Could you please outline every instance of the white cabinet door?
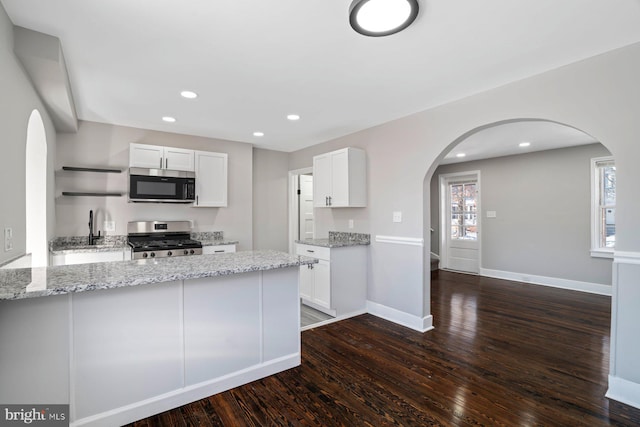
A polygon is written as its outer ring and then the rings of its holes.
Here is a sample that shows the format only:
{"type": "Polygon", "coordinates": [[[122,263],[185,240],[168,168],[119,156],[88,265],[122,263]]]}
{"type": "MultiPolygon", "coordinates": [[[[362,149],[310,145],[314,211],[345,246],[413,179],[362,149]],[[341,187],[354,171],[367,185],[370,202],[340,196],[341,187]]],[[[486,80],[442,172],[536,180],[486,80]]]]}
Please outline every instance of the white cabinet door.
{"type": "Polygon", "coordinates": [[[349,147],[313,157],[314,195],[314,207],[366,207],[366,159],[364,150],[349,147]]]}
{"type": "Polygon", "coordinates": [[[331,153],[326,154],[313,157],[313,177],[314,181],[313,192],[313,201],[314,207],[325,207],[329,206],[328,198],[332,192],[331,153]]]}
{"type": "Polygon", "coordinates": [[[330,266],[330,262],[325,260],[319,260],[318,264],[314,264],[312,269],[314,278],[313,283],[313,302],[326,308],[331,308],[331,285],[330,266]]]}
{"type": "Polygon", "coordinates": [[[194,151],[192,150],[170,147],[164,147],[164,169],[186,171],[194,171],[195,160],[194,159],[194,151]]]}
{"type": "Polygon", "coordinates": [[[330,205],[332,207],[345,207],[349,205],[349,154],[347,150],[339,150],[331,154],[331,177],[332,187],[330,205]]]}
{"type": "Polygon", "coordinates": [[[300,297],[305,300],[313,301],[313,272],[309,265],[301,265],[299,268],[299,287],[300,297]]]}
{"type": "Polygon", "coordinates": [[[164,147],[144,144],[130,143],[129,164],[130,167],[134,167],[158,169],[163,167],[164,147]]]}
{"type": "Polygon", "coordinates": [[[228,155],[225,153],[218,153],[202,151],[195,151],[195,158],[196,184],[196,203],[192,206],[197,207],[227,207],[227,175],[228,155]]]}
{"type": "Polygon", "coordinates": [[[157,169],[166,169],[186,171],[194,171],[194,151],[186,149],[133,143],[130,144],[129,167],[135,167],[157,169]]]}

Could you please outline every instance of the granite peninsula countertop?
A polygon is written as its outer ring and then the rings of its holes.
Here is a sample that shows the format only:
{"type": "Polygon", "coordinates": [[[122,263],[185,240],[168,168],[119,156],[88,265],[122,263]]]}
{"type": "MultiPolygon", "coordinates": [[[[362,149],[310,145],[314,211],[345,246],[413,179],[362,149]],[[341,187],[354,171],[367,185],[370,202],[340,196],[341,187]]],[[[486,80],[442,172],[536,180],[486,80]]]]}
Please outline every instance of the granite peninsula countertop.
{"type": "Polygon", "coordinates": [[[296,243],[332,248],[353,246],[362,245],[370,245],[370,235],[361,233],[336,232],[330,231],[328,238],[311,239],[301,240],[296,240],[296,243]]]}
{"type": "Polygon", "coordinates": [[[47,267],[0,270],[0,300],[12,300],[105,289],[109,289],[181,280],[185,280],[283,268],[315,263],[316,259],[299,256],[294,256],[283,252],[268,250],[260,251],[244,251],[232,253],[146,260],[120,261],[47,267]]]}

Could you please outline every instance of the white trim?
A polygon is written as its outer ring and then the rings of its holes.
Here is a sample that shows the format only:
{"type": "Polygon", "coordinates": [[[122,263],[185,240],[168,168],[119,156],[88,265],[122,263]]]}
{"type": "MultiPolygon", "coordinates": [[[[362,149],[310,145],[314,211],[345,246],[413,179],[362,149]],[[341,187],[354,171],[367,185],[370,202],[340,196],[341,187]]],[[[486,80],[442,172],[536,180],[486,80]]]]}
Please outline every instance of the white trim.
{"type": "MultiPolygon", "coordinates": [[[[288,212],[289,216],[288,222],[289,222],[288,238],[289,242],[288,246],[290,254],[295,254],[296,247],[295,249],[294,237],[299,226],[298,221],[298,215],[297,196],[298,184],[297,179],[299,175],[307,174],[313,172],[313,168],[311,167],[288,171],[288,202],[289,208],[288,212]]],[[[315,235],[315,221],[314,223],[314,237],[315,235]]]]}
{"type": "Polygon", "coordinates": [[[591,182],[590,186],[591,194],[591,212],[590,216],[591,230],[591,256],[608,258],[612,257],[606,253],[611,251],[611,248],[603,248],[600,244],[600,235],[602,231],[600,228],[600,213],[599,209],[600,183],[600,177],[598,173],[596,173],[598,169],[598,163],[611,161],[615,162],[614,156],[607,156],[605,157],[590,158],[590,176],[591,182]]]}
{"type": "Polygon", "coordinates": [[[608,296],[612,296],[612,286],[602,284],[587,282],[558,278],[521,273],[511,272],[480,268],[480,275],[483,276],[513,281],[552,287],[603,295],[608,296]]]}
{"type": "Polygon", "coordinates": [[[372,301],[367,300],[366,305],[368,313],[381,318],[417,331],[420,332],[426,332],[433,329],[433,319],[432,315],[426,316],[422,318],[372,301]]]}
{"type": "Polygon", "coordinates": [[[430,254],[431,259],[435,259],[440,260],[440,256],[437,254],[431,251],[430,254]]]}
{"type": "Polygon", "coordinates": [[[186,387],[128,405],[77,420],[71,423],[69,427],[90,426],[94,427],[103,426],[108,427],[116,425],[122,425],[163,412],[236,387],[300,365],[301,361],[301,353],[295,353],[261,364],[253,366],[235,373],[186,387]]]}
{"type": "Polygon", "coordinates": [[[375,235],[375,241],[379,243],[385,243],[400,244],[405,245],[418,246],[422,247],[424,244],[424,239],[422,238],[401,237],[397,236],[389,236],[375,235]]]}
{"type": "Polygon", "coordinates": [[[614,262],[618,263],[629,264],[640,264],[640,252],[622,251],[615,251],[613,255],[614,262]]]}
{"type": "Polygon", "coordinates": [[[364,314],[367,314],[367,311],[363,309],[345,314],[329,319],[309,325],[300,328],[301,331],[305,331],[311,329],[329,324],[344,320],[349,318],[364,314]]]}
{"type": "Polygon", "coordinates": [[[636,408],[640,409],[640,384],[636,383],[617,377],[609,375],[608,379],[609,383],[609,387],[604,397],[618,401],[636,408]]]}

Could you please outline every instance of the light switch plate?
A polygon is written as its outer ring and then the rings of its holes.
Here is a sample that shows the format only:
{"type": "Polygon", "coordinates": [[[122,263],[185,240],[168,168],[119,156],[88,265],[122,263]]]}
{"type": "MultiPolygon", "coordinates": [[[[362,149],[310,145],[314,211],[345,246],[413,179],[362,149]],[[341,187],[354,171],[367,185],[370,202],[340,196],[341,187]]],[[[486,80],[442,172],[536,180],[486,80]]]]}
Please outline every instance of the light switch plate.
{"type": "Polygon", "coordinates": [[[489,218],[496,218],[497,216],[497,212],[495,211],[486,211],[486,217],[489,218]]]}
{"type": "Polygon", "coordinates": [[[8,227],[4,227],[4,248],[5,252],[9,252],[9,251],[13,250],[13,235],[12,228],[8,227]]]}
{"type": "Polygon", "coordinates": [[[353,229],[354,227],[354,221],[353,219],[349,219],[348,223],[348,227],[349,229],[353,229]]]}
{"type": "Polygon", "coordinates": [[[115,232],[116,226],[116,225],[115,221],[104,221],[103,226],[104,231],[107,232],[115,232]]]}
{"type": "Polygon", "coordinates": [[[400,211],[394,211],[393,214],[393,222],[398,223],[402,222],[402,212],[400,211]]]}

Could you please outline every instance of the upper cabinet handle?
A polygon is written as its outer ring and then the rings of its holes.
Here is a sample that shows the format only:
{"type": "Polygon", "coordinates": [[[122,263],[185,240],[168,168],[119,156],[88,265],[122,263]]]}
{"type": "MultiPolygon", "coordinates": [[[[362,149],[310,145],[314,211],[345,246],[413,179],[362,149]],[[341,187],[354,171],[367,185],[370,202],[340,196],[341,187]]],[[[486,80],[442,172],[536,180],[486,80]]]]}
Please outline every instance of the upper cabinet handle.
{"type": "Polygon", "coordinates": [[[164,158],[160,157],[160,167],[158,168],[162,169],[163,159],[164,158]]]}

